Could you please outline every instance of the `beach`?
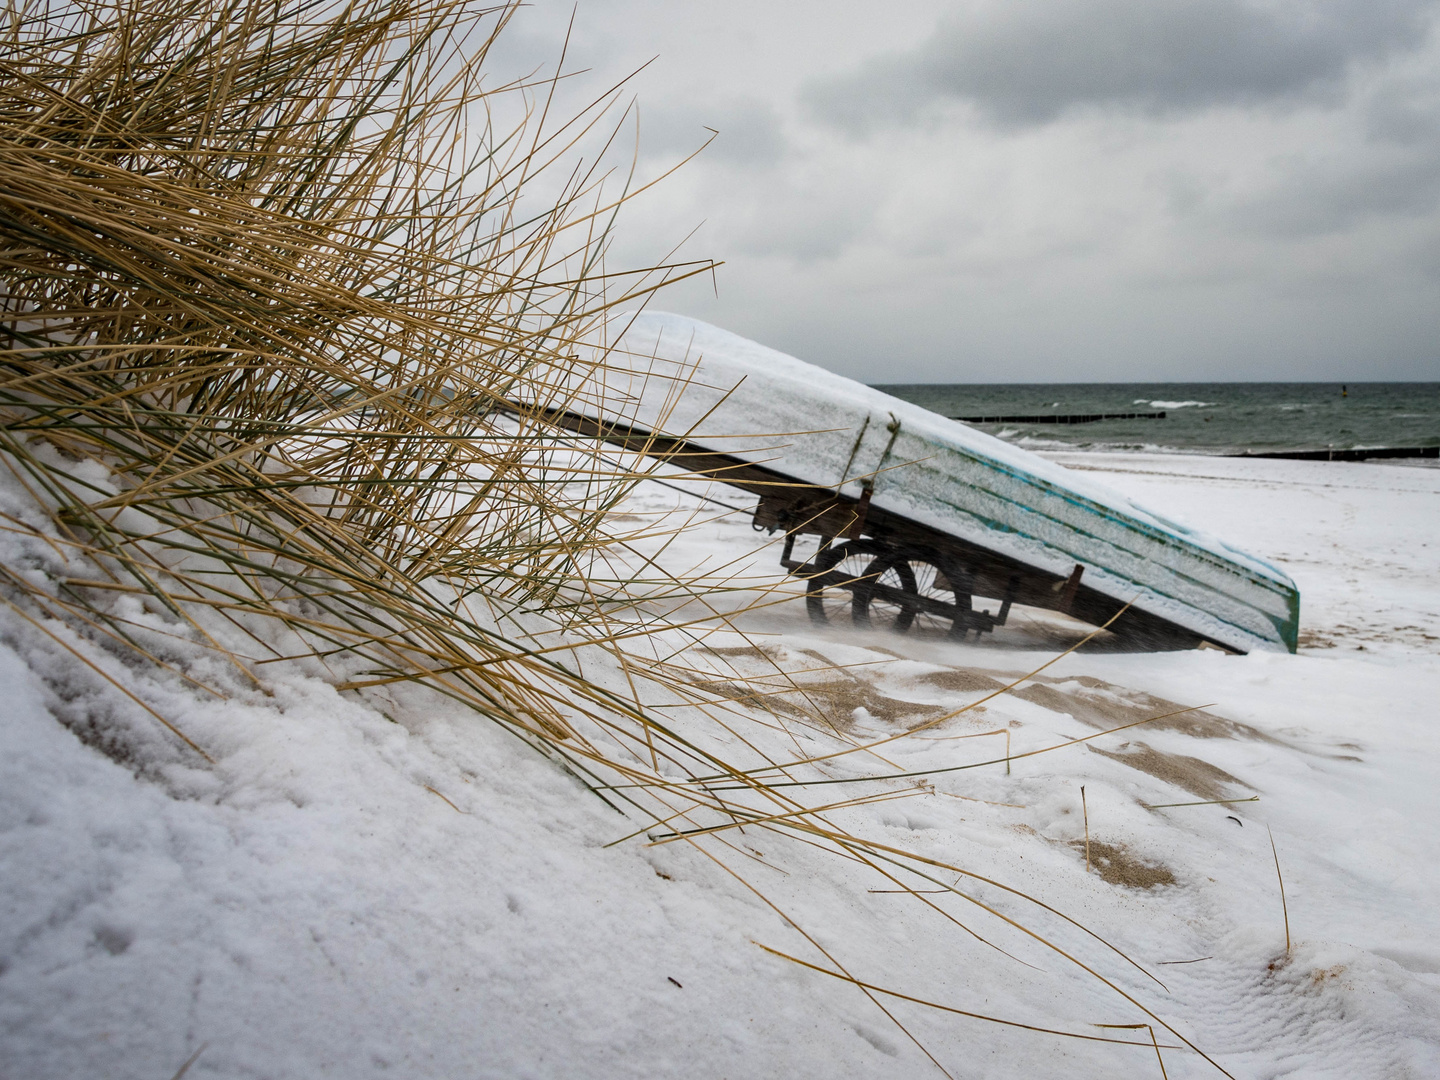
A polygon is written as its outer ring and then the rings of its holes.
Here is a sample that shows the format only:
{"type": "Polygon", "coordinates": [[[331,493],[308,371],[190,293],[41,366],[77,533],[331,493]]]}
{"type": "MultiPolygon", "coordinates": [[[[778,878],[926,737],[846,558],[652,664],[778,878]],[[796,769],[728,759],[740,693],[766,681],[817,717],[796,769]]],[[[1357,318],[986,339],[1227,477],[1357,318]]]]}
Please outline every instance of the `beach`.
{"type": "Polygon", "coordinates": [[[916,4],[894,15],[805,5],[358,3],[137,3],[14,7],[3,66],[0,334],[0,1080],[671,1080],[1116,1077],[1377,1080],[1440,1077],[1440,382],[1435,381],[1435,144],[1440,0],[1406,4],[916,4]]]}
{"type": "MultiPolygon", "coordinates": [[[[8,610],[0,659],[11,717],[0,756],[0,1073],[16,1076],[171,1077],[201,1045],[188,1076],[754,1077],[1148,1075],[1176,1077],[1417,1077],[1440,1074],[1440,785],[1440,535],[1440,468],[1059,451],[1046,455],[1174,519],[1195,524],[1281,567],[1302,591],[1300,653],[1074,651],[1036,672],[1085,634],[1060,618],[1019,611],[993,635],[961,642],[811,624],[797,585],[780,578],[778,538],[751,529],[746,497],[717,486],[641,484],[615,517],[628,539],[615,564],[706,573],[714,588],[687,603],[657,597],[642,617],[674,624],[647,645],[721,699],[740,676],[775,689],[770,713],[732,694],[731,735],[775,755],[822,748],[819,724],[878,749],[833,764],[834,785],[804,793],[814,807],[884,793],[887,799],[825,811],[849,830],[932,860],[930,883],[820,851],[800,834],[751,826],[718,844],[654,843],[555,764],[450,703],[400,688],[383,700],[336,693],[319,667],[274,668],[266,690],[211,702],[163,671],[130,671],[127,684],[216,754],[214,768],[118,762],[72,734],[79,708],[109,710],[134,732],[150,722],[110,684],[90,678],[65,697],[67,655],[8,610]]],[[[589,678],[615,678],[599,650],[584,659],[589,678]]],[[[687,705],[661,707],[685,731],[687,705]]]]}

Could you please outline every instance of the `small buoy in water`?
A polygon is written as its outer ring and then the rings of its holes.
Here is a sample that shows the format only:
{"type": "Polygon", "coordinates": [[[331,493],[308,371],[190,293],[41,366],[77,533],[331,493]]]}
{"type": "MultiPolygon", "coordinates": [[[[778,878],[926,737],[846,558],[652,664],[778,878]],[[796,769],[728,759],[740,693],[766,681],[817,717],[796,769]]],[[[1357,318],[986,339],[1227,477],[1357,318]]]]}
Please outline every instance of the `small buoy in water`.
{"type": "Polygon", "coordinates": [[[1342,383],[1342,398],[1348,398],[1348,387],[1342,383]]]}

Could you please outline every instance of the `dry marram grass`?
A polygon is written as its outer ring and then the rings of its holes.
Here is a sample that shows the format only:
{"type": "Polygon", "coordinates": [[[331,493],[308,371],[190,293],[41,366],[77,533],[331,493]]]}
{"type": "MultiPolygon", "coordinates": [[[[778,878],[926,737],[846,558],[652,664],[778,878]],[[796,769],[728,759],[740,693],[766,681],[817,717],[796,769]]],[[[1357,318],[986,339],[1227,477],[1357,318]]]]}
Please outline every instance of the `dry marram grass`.
{"type": "MultiPolygon", "coordinates": [[[[268,663],[318,665],[344,691],[375,695],[400,682],[464,703],[561,762],[657,843],[689,843],[774,907],[738,870],[732,829],[779,832],[858,862],[950,924],[962,925],[935,897],[990,913],[1077,965],[1063,949],[960,885],[965,879],[1065,919],[1038,899],[955,866],[852,833],[832,820],[843,807],[925,793],[881,757],[884,745],[939,725],[1022,682],[974,678],[954,688],[986,695],[892,736],[867,740],[843,729],[844,710],[881,702],[832,685],[700,671],[672,658],[676,625],[646,613],[658,595],[705,602],[701,584],[666,576],[645,560],[646,578],[631,590],[606,568],[633,555],[606,515],[650,467],[550,424],[551,410],[592,411],[616,311],[709,264],[668,264],[617,274],[604,261],[616,213],[640,188],[610,175],[613,93],[559,122],[549,112],[557,78],[490,86],[482,78],[489,49],[516,9],[445,0],[317,5],[234,0],[43,1],[7,7],[0,80],[0,459],[48,515],[47,527],[11,515],[0,526],[34,541],[37,565],[0,564],[8,608],[88,664],[91,646],[170,668],[205,692],[224,689],[169,663],[113,600],[133,595],[169,620],[171,635],[207,648],[259,685],[268,663]],[[583,650],[604,650],[624,692],[581,675],[583,650]],[[880,773],[839,778],[830,771],[840,758],[880,763],[880,773]],[[813,786],[841,782],[861,794],[804,802],[813,786]],[[800,723],[825,749],[804,749],[787,723],[800,723]],[[659,716],[656,702],[693,717],[684,723],[659,716]],[[668,652],[641,646],[665,634],[668,652]],[[795,752],[775,752],[776,732],[795,752]]],[[[850,982],[900,1025],[881,998],[902,998],[954,1014],[975,1015],[863,982],[803,928],[823,973],[850,982]]],[[[1115,982],[1080,964],[1148,1020],[1162,1021],[1115,982]]],[[[153,708],[151,712],[197,755],[209,753],[153,708]]],[[[1152,1040],[1054,1032],[1150,1047],[1152,1040]]]]}

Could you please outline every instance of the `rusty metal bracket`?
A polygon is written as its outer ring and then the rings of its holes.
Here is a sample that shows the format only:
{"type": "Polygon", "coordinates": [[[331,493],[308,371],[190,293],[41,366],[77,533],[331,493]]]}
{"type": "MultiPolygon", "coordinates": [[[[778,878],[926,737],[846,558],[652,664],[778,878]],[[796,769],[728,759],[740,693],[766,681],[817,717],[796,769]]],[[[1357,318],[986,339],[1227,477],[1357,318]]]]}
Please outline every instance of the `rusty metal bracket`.
{"type": "Polygon", "coordinates": [[[1058,609],[1061,613],[1070,614],[1084,570],[1082,565],[1076,564],[1067,581],[1065,581],[1058,609]]]}
{"type": "Polygon", "coordinates": [[[848,539],[860,539],[864,528],[873,492],[873,484],[867,482],[863,486],[861,495],[854,509],[854,518],[845,534],[848,539]]]}

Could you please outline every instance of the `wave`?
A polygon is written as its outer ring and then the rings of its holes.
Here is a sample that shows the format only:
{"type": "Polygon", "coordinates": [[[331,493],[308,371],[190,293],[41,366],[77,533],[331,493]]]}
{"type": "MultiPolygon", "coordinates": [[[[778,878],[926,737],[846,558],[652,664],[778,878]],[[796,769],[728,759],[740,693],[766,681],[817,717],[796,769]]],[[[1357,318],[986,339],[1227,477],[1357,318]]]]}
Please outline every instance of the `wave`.
{"type": "Polygon", "coordinates": [[[1164,409],[1177,409],[1189,407],[1210,407],[1219,403],[1190,400],[1186,401],[1171,401],[1136,399],[1131,404],[1148,404],[1151,408],[1164,409]]]}

